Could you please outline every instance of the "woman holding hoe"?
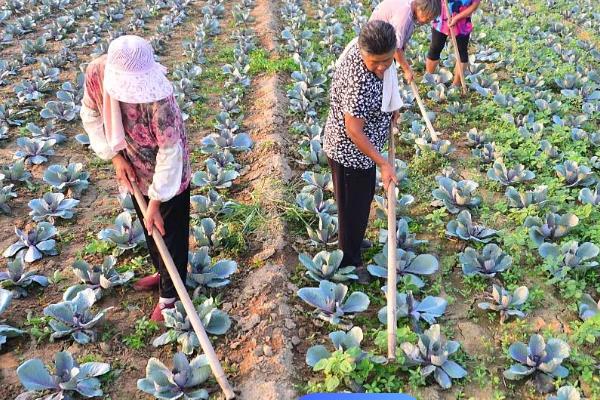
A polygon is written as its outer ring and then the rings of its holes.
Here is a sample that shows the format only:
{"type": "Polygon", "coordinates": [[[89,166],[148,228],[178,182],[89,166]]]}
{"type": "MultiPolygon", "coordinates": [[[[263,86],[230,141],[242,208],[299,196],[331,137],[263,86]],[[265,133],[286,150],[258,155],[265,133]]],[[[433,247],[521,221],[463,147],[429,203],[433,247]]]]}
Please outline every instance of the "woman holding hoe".
{"type": "Polygon", "coordinates": [[[188,258],[190,208],[190,170],[188,145],[181,112],[173,95],[173,87],[165,75],[166,69],[155,61],[153,50],[149,42],[138,36],[124,35],[111,42],[107,55],[98,58],[88,65],[85,76],[85,89],[81,110],[81,116],[84,128],[88,134],[91,147],[100,158],[112,161],[120,188],[124,188],[133,193],[131,182],[137,183],[148,204],[146,219],[132,195],[138,217],[142,223],[150,255],[157,272],[153,275],[140,279],[134,287],[139,290],[147,290],[158,286],[160,298],[151,315],[153,321],[163,321],[162,310],[174,307],[177,297],[176,291],[151,235],[155,227],[162,237],[184,282],[188,258]]]}
{"type": "MultiPolygon", "coordinates": [[[[453,29],[455,35],[463,73],[469,70],[468,44],[473,27],[471,20],[471,15],[476,11],[480,4],[480,0],[442,0],[442,10],[441,15],[432,22],[432,37],[428,54],[426,60],[426,71],[429,73],[434,73],[439,63],[440,55],[446,43],[447,37],[450,33],[450,29],[453,29]],[[451,11],[451,16],[448,18],[448,6],[451,11]]],[[[460,86],[460,75],[457,66],[454,73],[453,86],[460,86]]]]}
{"type": "MultiPolygon", "coordinates": [[[[374,197],[376,180],[376,165],[380,168],[382,180],[385,187],[396,181],[395,170],[381,152],[389,136],[392,120],[398,118],[397,107],[386,105],[384,93],[384,76],[390,76],[387,71],[392,65],[396,51],[396,35],[393,26],[383,21],[371,21],[362,28],[358,39],[351,42],[336,63],[336,68],[330,90],[330,108],[324,131],[323,148],[331,168],[338,213],[338,245],[344,254],[340,267],[355,266],[360,283],[368,283],[371,278],[361,260],[361,246],[367,226],[371,203],[374,197]]],[[[392,75],[397,83],[396,71],[392,70],[392,75]]]]}

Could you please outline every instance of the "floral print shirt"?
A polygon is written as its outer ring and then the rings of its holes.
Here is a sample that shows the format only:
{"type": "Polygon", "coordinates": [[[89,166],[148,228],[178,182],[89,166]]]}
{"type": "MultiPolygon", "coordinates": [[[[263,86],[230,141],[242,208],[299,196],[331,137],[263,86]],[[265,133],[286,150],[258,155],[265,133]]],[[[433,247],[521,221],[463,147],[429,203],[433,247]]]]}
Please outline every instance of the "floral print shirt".
{"type": "MultiPolygon", "coordinates": [[[[187,139],[181,112],[173,95],[157,102],[141,104],[132,104],[120,102],[126,145],[124,155],[132,165],[136,173],[140,189],[145,195],[165,201],[187,189],[191,179],[191,172],[187,139]],[[169,170],[176,171],[177,181],[173,182],[173,175],[164,174],[169,170]],[[168,165],[179,163],[183,165],[168,165]]],[[[98,114],[99,119],[102,111],[103,97],[103,79],[106,56],[102,56],[90,63],[86,70],[83,106],[98,114]]],[[[92,134],[89,141],[92,142],[92,134]]]]}
{"type": "Polygon", "coordinates": [[[324,130],[323,143],[323,149],[327,156],[345,167],[360,169],[368,169],[375,166],[374,161],[361,151],[348,136],[345,121],[345,113],[364,120],[364,133],[379,152],[382,150],[388,138],[391,125],[392,113],[381,111],[383,92],[383,80],[368,70],[361,56],[358,43],[354,43],[340,61],[340,65],[336,68],[330,89],[330,107],[324,130]]]}

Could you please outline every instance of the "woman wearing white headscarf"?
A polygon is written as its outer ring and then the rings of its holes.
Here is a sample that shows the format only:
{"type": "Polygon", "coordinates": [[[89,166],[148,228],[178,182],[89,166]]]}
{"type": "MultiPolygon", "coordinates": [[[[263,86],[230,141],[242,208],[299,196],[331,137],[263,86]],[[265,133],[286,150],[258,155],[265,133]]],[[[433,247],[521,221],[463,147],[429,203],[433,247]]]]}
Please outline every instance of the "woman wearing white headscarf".
{"type": "Polygon", "coordinates": [[[173,95],[173,87],[165,75],[166,69],[155,61],[153,49],[147,41],[138,36],[126,35],[116,39],[110,44],[107,55],[98,58],[87,66],[85,78],[85,90],[81,111],[83,125],[90,139],[90,146],[100,158],[112,161],[120,188],[132,192],[130,181],[136,182],[148,202],[147,217],[143,217],[139,206],[133,197],[137,214],[143,225],[149,252],[157,273],[139,280],[135,285],[136,289],[143,290],[159,287],[160,298],[151,315],[152,320],[163,321],[162,310],[174,306],[177,294],[151,234],[154,228],[160,232],[184,281],[187,267],[189,237],[190,177],[189,151],[181,112],[173,95]]]}

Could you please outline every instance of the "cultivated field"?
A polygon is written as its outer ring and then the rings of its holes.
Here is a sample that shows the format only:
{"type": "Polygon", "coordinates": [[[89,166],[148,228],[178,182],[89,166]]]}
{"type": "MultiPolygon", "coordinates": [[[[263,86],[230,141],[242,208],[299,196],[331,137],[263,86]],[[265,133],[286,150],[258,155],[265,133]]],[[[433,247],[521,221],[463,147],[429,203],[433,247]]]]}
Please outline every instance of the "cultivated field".
{"type": "MultiPolygon", "coordinates": [[[[467,96],[450,87],[455,57],[447,45],[439,73],[423,76],[430,26],[417,27],[406,53],[439,139],[432,142],[408,85],[401,90],[407,105],[402,111],[396,142],[398,193],[398,361],[386,362],[385,308],[387,199],[379,183],[367,236],[375,244],[362,255],[376,281],[368,285],[357,284],[351,270],[338,269],[336,208],[321,136],[328,107],[328,89],[335,59],[366,22],[377,0],[3,0],[0,9],[0,249],[3,253],[0,301],[0,399],[12,399],[26,391],[15,370],[28,360],[39,358],[22,369],[21,380],[36,377],[39,389],[57,384],[43,373],[42,363],[53,373],[57,354],[62,381],[79,382],[77,399],[86,394],[106,399],[152,399],[136,386],[152,356],[171,368],[175,354],[182,351],[190,361],[202,352],[184,313],[173,313],[162,326],[148,320],[158,295],[133,291],[132,282],[154,271],[129,199],[119,198],[112,166],[93,155],[79,119],[85,64],[106,52],[110,40],[126,33],[147,37],[175,85],[176,97],[185,115],[193,171],[192,224],[188,287],[229,379],[241,400],[294,399],[307,392],[405,392],[422,399],[561,399],[600,399],[600,7],[597,0],[487,0],[475,15],[467,96]],[[85,377],[64,366],[70,357],[85,366],[85,377]],[[328,298],[332,285],[338,298],[328,298]]],[[[188,390],[192,399],[223,398],[202,357],[193,362],[197,380],[188,390]]],[[[182,391],[173,383],[161,382],[172,390],[170,399],[182,391]]],[[[77,392],[72,386],[61,391],[68,399],[77,392]]]]}

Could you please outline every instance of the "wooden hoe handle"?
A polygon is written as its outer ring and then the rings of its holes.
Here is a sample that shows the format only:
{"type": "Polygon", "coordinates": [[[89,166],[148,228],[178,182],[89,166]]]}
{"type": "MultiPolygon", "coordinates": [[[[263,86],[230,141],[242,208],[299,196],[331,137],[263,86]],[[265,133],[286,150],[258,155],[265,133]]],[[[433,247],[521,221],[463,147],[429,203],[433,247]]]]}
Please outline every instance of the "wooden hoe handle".
{"type": "MultiPolygon", "coordinates": [[[[192,326],[198,338],[202,349],[207,358],[213,374],[219,385],[223,391],[227,400],[233,399],[236,397],[234,392],[227,379],[223,369],[212,346],[191,299],[175,265],[167,247],[162,237],[157,229],[153,228],[152,236],[169,273],[179,297],[190,320],[192,326]]],[[[130,182],[133,189],[135,198],[145,218],[147,211],[147,204],[145,199],[139,188],[135,182],[130,182]]]]}

